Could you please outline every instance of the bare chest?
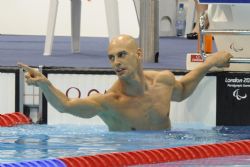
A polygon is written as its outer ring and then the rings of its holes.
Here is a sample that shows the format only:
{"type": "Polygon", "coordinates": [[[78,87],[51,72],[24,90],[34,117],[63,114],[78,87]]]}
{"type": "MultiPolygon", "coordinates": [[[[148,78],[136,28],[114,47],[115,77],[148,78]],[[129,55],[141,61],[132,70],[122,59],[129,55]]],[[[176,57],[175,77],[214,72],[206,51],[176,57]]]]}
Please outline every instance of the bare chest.
{"type": "MultiPolygon", "coordinates": [[[[109,111],[112,116],[113,120],[119,121],[119,125],[115,126],[121,126],[130,128],[141,129],[162,129],[162,126],[166,127],[169,123],[169,113],[171,94],[171,90],[165,89],[160,88],[162,87],[157,87],[150,89],[140,96],[129,96],[118,94],[112,97],[111,103],[109,111]]],[[[110,119],[109,122],[113,122],[110,119]]]]}
{"type": "Polygon", "coordinates": [[[172,93],[170,89],[164,89],[160,86],[152,88],[151,88],[146,91],[145,91],[143,95],[133,96],[127,96],[122,94],[118,95],[117,94],[117,98],[114,98],[114,106],[120,107],[124,106],[123,107],[127,109],[132,108],[140,108],[143,110],[152,109],[156,109],[156,110],[160,107],[162,107],[169,104],[169,103],[171,99],[171,95],[172,93]]]}

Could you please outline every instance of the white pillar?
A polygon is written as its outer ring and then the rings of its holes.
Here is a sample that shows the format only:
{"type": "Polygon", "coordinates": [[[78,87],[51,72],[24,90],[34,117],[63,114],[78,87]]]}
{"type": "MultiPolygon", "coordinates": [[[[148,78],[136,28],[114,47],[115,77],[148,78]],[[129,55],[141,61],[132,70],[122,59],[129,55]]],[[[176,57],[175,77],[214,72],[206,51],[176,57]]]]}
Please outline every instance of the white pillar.
{"type": "Polygon", "coordinates": [[[158,62],[159,50],[159,22],[158,18],[159,14],[159,1],[157,0],[141,0],[140,3],[140,39],[139,43],[142,50],[144,54],[144,62],[158,62]]]}

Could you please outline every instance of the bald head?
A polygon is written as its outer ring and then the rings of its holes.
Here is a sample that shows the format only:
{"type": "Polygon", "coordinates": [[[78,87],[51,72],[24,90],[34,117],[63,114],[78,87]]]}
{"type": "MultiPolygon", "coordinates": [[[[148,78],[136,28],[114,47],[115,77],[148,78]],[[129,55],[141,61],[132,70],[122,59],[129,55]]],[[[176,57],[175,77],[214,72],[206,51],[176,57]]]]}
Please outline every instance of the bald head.
{"type": "Polygon", "coordinates": [[[131,36],[127,35],[120,35],[117,37],[113,38],[109,45],[108,50],[108,57],[113,68],[117,73],[120,78],[130,78],[131,76],[138,75],[142,75],[142,59],[143,55],[140,48],[139,49],[135,39],[131,36]]]}
{"type": "Polygon", "coordinates": [[[132,36],[128,35],[120,35],[112,39],[109,45],[108,50],[112,49],[114,47],[124,47],[128,49],[133,49],[131,50],[136,51],[138,48],[138,46],[135,39],[132,36]]]}

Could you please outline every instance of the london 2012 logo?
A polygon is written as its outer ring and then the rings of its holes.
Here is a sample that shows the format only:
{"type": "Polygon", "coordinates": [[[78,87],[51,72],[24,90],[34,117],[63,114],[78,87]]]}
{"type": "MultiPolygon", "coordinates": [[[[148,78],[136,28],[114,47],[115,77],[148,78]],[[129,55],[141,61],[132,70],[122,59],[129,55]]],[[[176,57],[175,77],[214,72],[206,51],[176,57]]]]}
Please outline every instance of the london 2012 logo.
{"type": "Polygon", "coordinates": [[[247,94],[245,93],[244,95],[240,95],[239,91],[241,90],[239,89],[237,89],[233,91],[233,95],[236,99],[240,101],[240,100],[245,99],[247,98],[247,94]]]}

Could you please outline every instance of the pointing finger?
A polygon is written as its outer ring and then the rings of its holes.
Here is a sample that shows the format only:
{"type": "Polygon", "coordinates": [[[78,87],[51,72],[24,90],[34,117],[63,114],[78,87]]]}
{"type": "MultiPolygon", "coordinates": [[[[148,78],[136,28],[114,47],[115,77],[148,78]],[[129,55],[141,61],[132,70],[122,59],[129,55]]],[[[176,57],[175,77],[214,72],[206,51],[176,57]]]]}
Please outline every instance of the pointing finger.
{"type": "Polygon", "coordinates": [[[28,79],[32,78],[28,72],[25,76],[26,79],[28,79]]]}
{"type": "Polygon", "coordinates": [[[34,70],[34,69],[25,64],[21,63],[18,63],[18,67],[21,68],[27,72],[32,72],[33,74],[34,70]]]}

